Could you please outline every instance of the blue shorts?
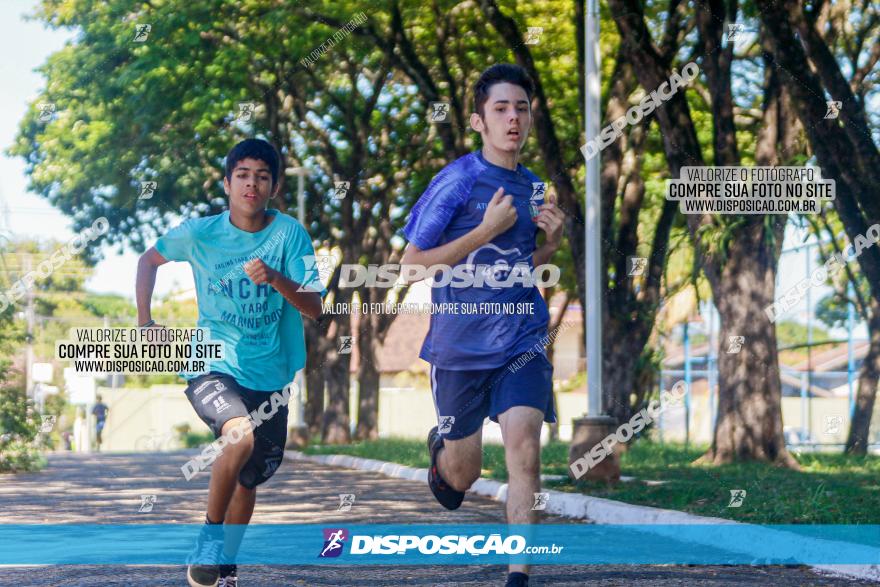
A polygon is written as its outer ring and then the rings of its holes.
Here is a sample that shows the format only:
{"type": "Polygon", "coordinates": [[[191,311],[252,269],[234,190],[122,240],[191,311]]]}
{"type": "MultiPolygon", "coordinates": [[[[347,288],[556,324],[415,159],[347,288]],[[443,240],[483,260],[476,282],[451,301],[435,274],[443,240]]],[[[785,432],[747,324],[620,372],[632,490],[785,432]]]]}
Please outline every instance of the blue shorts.
{"type": "Polygon", "coordinates": [[[486,416],[498,423],[498,416],[514,406],[526,406],[536,408],[544,413],[544,421],[551,423],[556,422],[553,400],[552,366],[543,354],[538,354],[519,367],[512,361],[493,369],[463,371],[439,369],[432,365],[431,370],[432,391],[438,419],[438,431],[443,438],[454,440],[465,438],[480,429],[486,416]]]}

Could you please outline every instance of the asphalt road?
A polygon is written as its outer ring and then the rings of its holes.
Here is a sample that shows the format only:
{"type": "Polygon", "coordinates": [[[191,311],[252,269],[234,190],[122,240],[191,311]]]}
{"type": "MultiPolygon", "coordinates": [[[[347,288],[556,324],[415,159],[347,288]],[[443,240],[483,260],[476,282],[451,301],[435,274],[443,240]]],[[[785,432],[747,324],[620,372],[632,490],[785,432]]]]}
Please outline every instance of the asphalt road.
{"type": "MultiPolygon", "coordinates": [[[[208,478],[204,473],[187,482],[180,473],[180,466],[192,452],[82,455],[58,453],[49,456],[49,466],[38,474],[0,475],[0,523],[199,523],[203,520],[208,478]],[[142,493],[157,495],[152,513],[139,513],[142,493]]],[[[470,494],[461,509],[450,513],[435,503],[425,484],[301,461],[286,461],[271,481],[261,487],[253,523],[432,523],[504,523],[502,504],[470,494]],[[358,500],[350,512],[338,512],[339,493],[355,493],[358,500]]],[[[808,567],[748,566],[603,565],[555,566],[534,567],[531,585],[589,586],[765,586],[782,587],[872,585],[876,583],[818,575],[808,567]]],[[[451,566],[320,566],[242,566],[238,575],[244,587],[317,586],[502,586],[507,568],[495,565],[451,566]]],[[[69,566],[0,568],[0,586],[186,586],[183,567],[171,566],[69,566]]],[[[547,523],[576,523],[569,520],[548,516],[547,523]]]]}

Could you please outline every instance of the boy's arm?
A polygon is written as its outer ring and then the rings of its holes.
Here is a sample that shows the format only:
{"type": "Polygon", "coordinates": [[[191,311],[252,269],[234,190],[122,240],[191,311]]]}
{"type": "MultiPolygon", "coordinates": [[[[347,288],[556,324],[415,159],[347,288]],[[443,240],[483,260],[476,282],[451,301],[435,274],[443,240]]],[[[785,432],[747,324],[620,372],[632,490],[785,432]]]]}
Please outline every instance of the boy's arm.
{"type": "Polygon", "coordinates": [[[509,195],[503,196],[503,188],[499,188],[493,196],[488,205],[481,224],[469,232],[455,240],[434,248],[422,250],[410,242],[405,250],[400,265],[418,265],[426,268],[436,265],[452,265],[480,247],[488,243],[498,235],[510,228],[516,222],[517,216],[516,208],[512,205],[513,197],[509,195]]]}
{"type": "Polygon", "coordinates": [[[546,243],[535,250],[533,254],[533,265],[536,267],[549,263],[553,255],[558,248],[558,245],[554,245],[549,243],[546,243]]]}
{"type": "Polygon", "coordinates": [[[261,259],[258,258],[244,264],[245,271],[251,280],[257,285],[268,284],[281,294],[286,300],[303,314],[315,320],[322,316],[322,299],[320,294],[309,290],[300,284],[286,277],[280,272],[266,265],[261,259]]]}
{"type": "Polygon", "coordinates": [[[151,320],[151,300],[157,272],[159,266],[169,262],[156,249],[155,247],[151,247],[139,258],[136,279],[136,299],[138,318],[138,325],[145,324],[151,320]]]}

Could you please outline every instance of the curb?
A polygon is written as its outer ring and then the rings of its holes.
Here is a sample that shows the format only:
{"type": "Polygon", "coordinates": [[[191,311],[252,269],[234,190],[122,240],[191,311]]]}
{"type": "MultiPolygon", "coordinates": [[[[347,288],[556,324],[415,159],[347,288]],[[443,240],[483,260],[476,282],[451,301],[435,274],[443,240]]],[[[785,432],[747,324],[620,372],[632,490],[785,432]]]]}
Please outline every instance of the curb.
{"type": "MultiPolygon", "coordinates": [[[[674,530],[664,529],[662,525],[706,524],[729,525],[747,525],[737,521],[691,514],[679,511],[624,503],[612,500],[541,488],[550,495],[545,512],[569,518],[589,520],[597,524],[630,524],[661,525],[656,533],[676,538],[674,530]]],[[[307,455],[297,450],[284,450],[285,457],[294,460],[302,460],[327,465],[374,472],[395,478],[416,481],[427,484],[427,469],[415,468],[395,463],[346,455],[307,455]]],[[[855,564],[840,565],[812,564],[807,566],[826,574],[843,577],[880,581],[880,565],[855,564]]],[[[506,483],[480,478],[469,489],[469,493],[489,497],[497,501],[506,502],[508,488],[506,483]]],[[[815,538],[816,549],[826,552],[837,543],[815,538]]]]}

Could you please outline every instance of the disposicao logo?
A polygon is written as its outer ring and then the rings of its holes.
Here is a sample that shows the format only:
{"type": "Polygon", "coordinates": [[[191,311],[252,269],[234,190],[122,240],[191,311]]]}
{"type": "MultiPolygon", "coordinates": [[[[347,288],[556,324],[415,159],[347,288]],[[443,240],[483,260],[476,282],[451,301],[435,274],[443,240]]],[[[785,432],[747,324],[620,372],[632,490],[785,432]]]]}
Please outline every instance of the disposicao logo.
{"type": "Polygon", "coordinates": [[[339,528],[323,528],[324,542],[323,548],[319,555],[320,558],[338,557],[343,551],[344,543],[348,536],[347,530],[339,528]]]}

